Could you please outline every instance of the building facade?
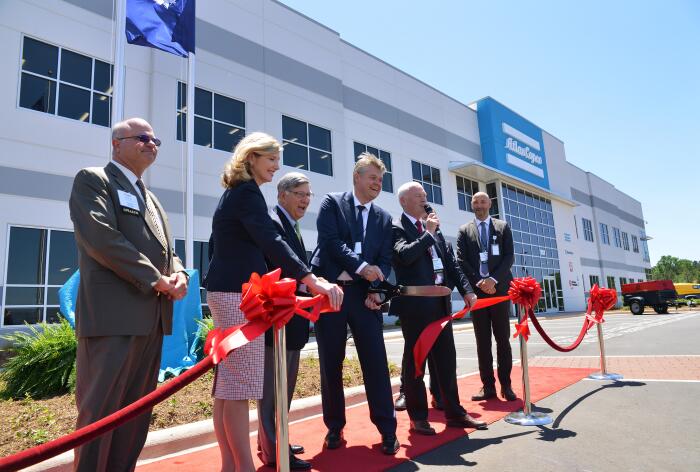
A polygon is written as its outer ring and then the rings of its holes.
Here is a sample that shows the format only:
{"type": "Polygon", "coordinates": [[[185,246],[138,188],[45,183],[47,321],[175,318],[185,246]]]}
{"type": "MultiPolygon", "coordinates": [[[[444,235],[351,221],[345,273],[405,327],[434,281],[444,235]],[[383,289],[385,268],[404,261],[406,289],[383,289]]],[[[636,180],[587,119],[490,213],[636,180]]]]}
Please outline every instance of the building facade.
{"type": "MultiPolygon", "coordinates": [[[[284,142],[283,165],[276,178],[296,169],[309,175],[315,196],[300,226],[308,247],[316,240],[315,221],[322,194],[351,188],[354,157],[366,149],[381,158],[389,168],[378,203],[398,218],[401,211],[395,189],[411,179],[421,182],[441,219],[443,233],[454,242],[458,227],[474,217],[469,204],[472,193],[485,190],[493,199],[492,213],[512,224],[516,253],[514,276],[534,275],[544,287],[540,311],[581,311],[592,283],[619,288],[621,282],[642,280],[650,266],[641,204],[602,179],[565,161],[564,143],[490,97],[465,105],[341,39],[338,33],[273,0],[210,0],[198,2],[196,90],[194,107],[185,102],[186,60],[151,48],[126,45],[125,116],[141,116],[150,121],[162,143],[157,161],[145,176],[146,185],[156,193],[167,210],[180,252],[184,246],[185,118],[188,111],[195,114],[194,198],[195,268],[206,271],[211,218],[222,189],[218,179],[231,150],[245,133],[263,129],[284,142]]],[[[0,3],[0,91],[0,260],[1,306],[0,331],[13,329],[25,323],[54,322],[58,315],[58,289],[78,267],[67,202],[73,177],[81,167],[105,165],[109,161],[111,85],[115,27],[112,0],[16,0],[0,3]]],[[[274,183],[262,187],[269,206],[277,200],[274,183]]]]}

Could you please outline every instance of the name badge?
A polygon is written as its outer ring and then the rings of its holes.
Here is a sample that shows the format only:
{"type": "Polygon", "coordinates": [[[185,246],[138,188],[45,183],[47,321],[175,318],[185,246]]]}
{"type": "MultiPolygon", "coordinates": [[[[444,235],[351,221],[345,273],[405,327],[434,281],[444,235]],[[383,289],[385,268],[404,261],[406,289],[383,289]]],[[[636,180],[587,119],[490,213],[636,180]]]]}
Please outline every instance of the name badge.
{"type": "Polygon", "coordinates": [[[434,257],[432,260],[433,267],[435,272],[441,272],[445,269],[444,268],[442,260],[438,257],[434,257]]]}
{"type": "Polygon", "coordinates": [[[121,190],[117,190],[118,192],[119,203],[123,207],[138,211],[139,211],[139,207],[137,197],[133,194],[121,190]]]}
{"type": "Polygon", "coordinates": [[[354,249],[354,253],[358,255],[362,254],[362,242],[355,242],[354,249]]]}
{"type": "Polygon", "coordinates": [[[500,251],[499,246],[498,244],[492,244],[492,250],[491,252],[493,256],[498,256],[500,255],[500,251]]]}
{"type": "Polygon", "coordinates": [[[485,251],[479,253],[480,261],[482,263],[488,262],[488,253],[485,251]]]}

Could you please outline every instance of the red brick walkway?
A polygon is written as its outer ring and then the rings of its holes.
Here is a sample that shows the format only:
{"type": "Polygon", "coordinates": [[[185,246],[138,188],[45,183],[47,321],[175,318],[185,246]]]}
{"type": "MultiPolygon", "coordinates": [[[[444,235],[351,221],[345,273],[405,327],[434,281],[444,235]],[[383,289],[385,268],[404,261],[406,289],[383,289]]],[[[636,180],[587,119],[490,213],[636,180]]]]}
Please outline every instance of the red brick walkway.
{"type": "MultiPolygon", "coordinates": [[[[700,356],[673,355],[669,356],[612,356],[607,358],[607,371],[620,374],[629,379],[685,380],[700,380],[700,356]]],[[[567,356],[553,357],[537,357],[530,359],[529,365],[541,367],[588,368],[600,368],[600,361],[598,357],[567,356]]]]}

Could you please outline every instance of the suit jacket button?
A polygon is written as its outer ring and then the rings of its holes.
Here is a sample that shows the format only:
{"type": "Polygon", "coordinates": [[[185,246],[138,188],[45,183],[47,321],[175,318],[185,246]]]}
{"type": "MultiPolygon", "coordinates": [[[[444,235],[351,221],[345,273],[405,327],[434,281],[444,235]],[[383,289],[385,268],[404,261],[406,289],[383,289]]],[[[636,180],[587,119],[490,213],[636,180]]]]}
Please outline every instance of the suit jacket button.
{"type": "Polygon", "coordinates": [[[162,250],[162,255],[165,256],[166,255],[166,251],[164,250],[162,250]]]}

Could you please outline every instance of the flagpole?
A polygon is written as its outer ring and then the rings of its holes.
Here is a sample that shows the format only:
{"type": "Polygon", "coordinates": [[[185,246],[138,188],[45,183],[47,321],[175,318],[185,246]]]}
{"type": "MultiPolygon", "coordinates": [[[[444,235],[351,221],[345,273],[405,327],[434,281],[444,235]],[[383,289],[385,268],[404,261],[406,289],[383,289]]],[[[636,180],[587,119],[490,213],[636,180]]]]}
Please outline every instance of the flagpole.
{"type": "Polygon", "coordinates": [[[193,163],[194,159],[194,128],[195,74],[195,52],[189,52],[188,57],[187,98],[186,129],[187,141],[186,139],[185,192],[185,251],[186,259],[185,264],[188,269],[194,269],[194,169],[193,163]]]}
{"type": "Polygon", "coordinates": [[[116,26],[113,88],[112,95],[112,107],[111,122],[112,126],[117,123],[123,120],[124,114],[124,99],[125,65],[124,54],[126,38],[125,36],[126,24],[126,0],[114,0],[116,5],[115,18],[116,26]]]}

